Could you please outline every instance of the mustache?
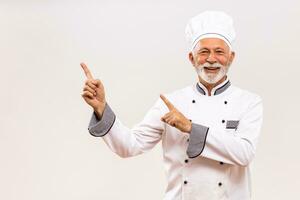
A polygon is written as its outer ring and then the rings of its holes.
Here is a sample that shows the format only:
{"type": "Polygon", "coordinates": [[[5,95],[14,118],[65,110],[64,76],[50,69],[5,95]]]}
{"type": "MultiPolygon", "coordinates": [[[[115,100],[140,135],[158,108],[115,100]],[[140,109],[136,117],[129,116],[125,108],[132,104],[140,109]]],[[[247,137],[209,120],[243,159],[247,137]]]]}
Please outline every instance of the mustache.
{"type": "Polygon", "coordinates": [[[207,62],[201,65],[198,66],[201,68],[207,67],[214,68],[221,68],[225,66],[219,63],[214,63],[212,64],[207,62]]]}

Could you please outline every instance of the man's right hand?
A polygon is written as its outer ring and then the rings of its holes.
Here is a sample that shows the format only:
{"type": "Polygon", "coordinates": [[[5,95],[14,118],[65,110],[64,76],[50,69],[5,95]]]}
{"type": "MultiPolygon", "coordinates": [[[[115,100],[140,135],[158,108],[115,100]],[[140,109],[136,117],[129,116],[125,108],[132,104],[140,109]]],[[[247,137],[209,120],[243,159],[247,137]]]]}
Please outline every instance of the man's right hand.
{"type": "Polygon", "coordinates": [[[87,66],[83,63],[80,63],[81,66],[84,71],[85,75],[86,75],[87,79],[83,88],[82,98],[93,108],[99,118],[101,118],[106,104],[104,87],[100,80],[98,79],[94,79],[90,71],[87,66]]]}

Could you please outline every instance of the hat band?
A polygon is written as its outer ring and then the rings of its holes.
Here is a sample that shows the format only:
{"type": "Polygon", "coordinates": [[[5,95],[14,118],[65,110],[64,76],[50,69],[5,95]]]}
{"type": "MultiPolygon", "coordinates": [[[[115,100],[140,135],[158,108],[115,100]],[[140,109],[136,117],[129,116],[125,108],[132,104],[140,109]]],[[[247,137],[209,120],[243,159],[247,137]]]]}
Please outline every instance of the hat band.
{"type": "Polygon", "coordinates": [[[207,33],[203,34],[197,37],[193,43],[191,47],[191,50],[193,50],[196,45],[201,39],[208,38],[217,38],[221,39],[229,46],[230,50],[232,50],[232,46],[230,42],[227,38],[220,34],[216,33],[207,33]]]}

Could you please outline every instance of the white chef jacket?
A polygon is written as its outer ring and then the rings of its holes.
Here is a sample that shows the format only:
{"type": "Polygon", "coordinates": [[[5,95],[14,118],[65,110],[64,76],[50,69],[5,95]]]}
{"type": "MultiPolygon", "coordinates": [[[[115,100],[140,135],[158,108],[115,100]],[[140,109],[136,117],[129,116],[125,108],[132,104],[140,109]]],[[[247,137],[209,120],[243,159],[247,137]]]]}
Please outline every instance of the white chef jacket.
{"type": "Polygon", "coordinates": [[[148,151],[160,141],[162,141],[164,164],[167,177],[167,186],[163,200],[248,200],[251,196],[250,172],[249,165],[254,156],[257,142],[262,122],[262,102],[260,96],[233,86],[227,78],[223,83],[212,89],[212,96],[208,96],[207,89],[200,82],[166,95],[170,102],[185,116],[192,121],[192,133],[185,133],[161,121],[161,117],[169,111],[161,99],[158,99],[154,106],[149,110],[142,121],[130,129],[123,125],[107,103],[101,120],[93,113],[89,126],[89,132],[95,136],[101,136],[110,149],[118,155],[124,158],[138,155],[148,151]]]}

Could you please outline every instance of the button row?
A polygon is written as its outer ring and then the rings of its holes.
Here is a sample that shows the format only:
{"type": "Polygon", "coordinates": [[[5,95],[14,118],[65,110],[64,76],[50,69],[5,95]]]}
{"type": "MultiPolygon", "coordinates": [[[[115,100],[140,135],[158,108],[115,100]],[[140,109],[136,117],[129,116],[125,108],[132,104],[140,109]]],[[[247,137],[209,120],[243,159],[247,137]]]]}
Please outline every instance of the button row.
{"type": "MultiPolygon", "coordinates": [[[[224,104],[227,104],[229,102],[225,101],[224,100],[224,104]]],[[[197,102],[193,99],[192,102],[193,103],[197,102]]],[[[222,120],[222,123],[225,123],[225,120],[222,120]]],[[[192,122],[191,118],[190,121],[191,122],[192,122]]]]}
{"type": "MultiPolygon", "coordinates": [[[[222,186],[222,182],[219,182],[218,185],[220,188],[222,186]]],[[[187,163],[190,161],[187,159],[186,158],[184,162],[187,163]]],[[[184,184],[186,185],[188,183],[185,179],[184,184]]],[[[225,101],[224,100],[224,104],[227,104],[229,102],[225,101]]],[[[223,165],[225,163],[221,162],[220,161],[220,165],[223,165]]],[[[196,103],[196,101],[194,100],[192,100],[192,103],[196,103]]],[[[225,120],[222,120],[222,123],[225,123],[225,120]]],[[[189,139],[187,139],[187,142],[189,142],[189,139]]],[[[190,122],[192,121],[191,119],[190,122]]]]}
{"type": "MultiPolygon", "coordinates": [[[[188,181],[186,180],[183,182],[185,186],[186,184],[187,186],[188,181]]],[[[223,185],[222,182],[219,182],[218,185],[220,187],[223,185]]]]}
{"type": "MultiPolygon", "coordinates": [[[[228,104],[228,100],[227,102],[225,99],[224,104],[228,104]]],[[[193,103],[197,102],[193,99],[192,102],[193,103]]]]}

